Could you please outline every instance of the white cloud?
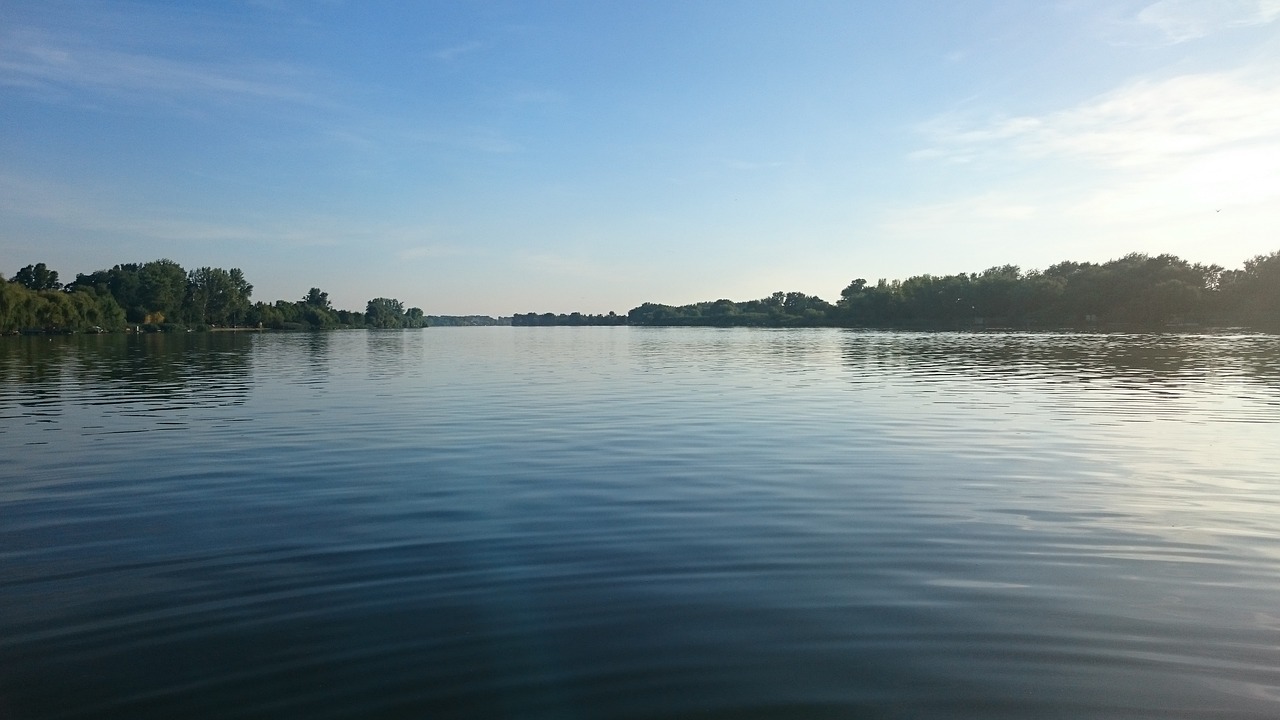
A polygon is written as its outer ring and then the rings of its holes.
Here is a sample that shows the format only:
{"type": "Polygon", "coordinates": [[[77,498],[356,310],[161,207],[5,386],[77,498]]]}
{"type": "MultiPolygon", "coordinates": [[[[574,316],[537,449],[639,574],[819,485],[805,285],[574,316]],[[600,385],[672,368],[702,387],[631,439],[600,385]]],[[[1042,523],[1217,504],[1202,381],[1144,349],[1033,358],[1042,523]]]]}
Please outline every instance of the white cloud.
{"type": "Polygon", "coordinates": [[[1280,17],[1280,0],[1161,0],[1145,7],[1139,12],[1136,19],[1139,25],[1152,28],[1160,32],[1168,42],[1179,43],[1204,37],[1232,28],[1270,23],[1280,17]]]}
{"type": "Polygon", "coordinates": [[[893,241],[935,245],[945,238],[965,251],[938,244],[935,256],[960,261],[989,249],[989,260],[1025,258],[1029,247],[1077,247],[1087,260],[1133,250],[1177,253],[1228,264],[1274,247],[1276,227],[1280,227],[1280,73],[1242,72],[1189,74],[1158,81],[1136,81],[1070,108],[1034,116],[1000,117],[984,122],[966,122],[952,115],[934,119],[920,128],[933,142],[911,156],[918,166],[953,177],[951,196],[892,209],[880,226],[893,241]],[[1223,256],[1203,258],[1206,250],[1223,256]]]}
{"type": "MultiPolygon", "coordinates": [[[[1089,193],[1077,201],[1072,211],[1081,215],[1114,224],[1150,223],[1190,216],[1205,216],[1225,210],[1232,215],[1243,212],[1248,208],[1280,207],[1280,142],[1203,154],[1179,165],[1162,168],[1158,171],[1127,174],[1114,179],[1089,193]]],[[[1280,220],[1280,215],[1271,211],[1272,223],[1280,220]]]]}
{"type": "Polygon", "coordinates": [[[908,213],[897,214],[886,219],[883,227],[893,231],[924,235],[950,231],[973,225],[986,226],[992,223],[1004,224],[1031,220],[1038,214],[1037,206],[1024,195],[1001,191],[990,191],[954,200],[912,207],[908,213]]]}
{"type": "Polygon", "coordinates": [[[966,127],[954,118],[941,118],[925,124],[921,129],[934,140],[932,146],[913,155],[918,158],[938,157],[967,160],[1008,153],[1028,159],[1078,159],[1118,167],[1150,167],[1247,144],[1280,140],[1280,76],[1250,77],[1240,73],[1183,75],[1158,82],[1138,81],[1069,109],[1036,117],[1001,118],[966,127]]]}

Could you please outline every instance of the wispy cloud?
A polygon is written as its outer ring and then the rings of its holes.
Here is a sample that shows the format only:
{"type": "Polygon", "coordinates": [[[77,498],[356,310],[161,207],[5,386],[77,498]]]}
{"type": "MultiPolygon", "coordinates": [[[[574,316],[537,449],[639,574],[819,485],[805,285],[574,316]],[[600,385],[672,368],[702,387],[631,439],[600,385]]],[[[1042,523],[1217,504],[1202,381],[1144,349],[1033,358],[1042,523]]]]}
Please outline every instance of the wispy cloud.
{"type": "Polygon", "coordinates": [[[306,74],[301,68],[283,63],[241,62],[201,62],[175,59],[158,54],[124,50],[86,42],[74,35],[60,35],[31,29],[15,28],[8,31],[0,40],[0,84],[43,91],[51,98],[64,97],[69,91],[130,98],[149,102],[185,100],[221,101],[250,99],[264,101],[316,104],[322,100],[315,93],[302,88],[306,74]]]}
{"type": "Polygon", "coordinates": [[[783,167],[786,163],[779,161],[758,161],[736,160],[730,160],[725,163],[728,168],[732,170],[747,172],[772,169],[783,167]]]}
{"type": "Polygon", "coordinates": [[[959,198],[892,211],[883,217],[880,229],[893,237],[934,238],[947,237],[966,240],[966,244],[973,245],[971,238],[981,237],[984,233],[993,238],[992,229],[1001,228],[1006,232],[1013,228],[1026,229],[1043,215],[1043,210],[1038,203],[1044,200],[1029,193],[1000,190],[992,190],[959,198]]]}
{"type": "Polygon", "coordinates": [[[453,62],[464,56],[480,51],[485,47],[484,43],[477,41],[469,42],[442,48],[432,53],[432,56],[438,60],[448,63],[453,62]]]}
{"type": "Polygon", "coordinates": [[[1180,43],[1205,37],[1229,29],[1270,23],[1280,17],[1280,0],[1160,0],[1145,7],[1137,13],[1136,20],[1139,25],[1155,29],[1170,43],[1180,43]]]}
{"type": "Polygon", "coordinates": [[[970,124],[955,116],[942,116],[920,126],[933,143],[913,156],[920,158],[944,158],[957,161],[972,161],[985,156],[1011,154],[1029,159],[1072,158],[1125,167],[1149,166],[1249,143],[1280,141],[1280,76],[1238,73],[1184,75],[1157,82],[1138,81],[1069,109],[1043,115],[999,118],[970,124]]]}
{"type": "Polygon", "coordinates": [[[130,238],[144,243],[173,244],[248,243],[297,247],[334,245],[350,242],[362,242],[377,236],[379,229],[337,218],[310,214],[300,218],[280,217],[264,218],[247,212],[216,221],[196,212],[159,206],[140,207],[128,198],[118,196],[111,188],[70,184],[0,173],[0,218],[21,218],[45,221],[65,230],[69,236],[83,236],[130,238]]]}
{"type": "Polygon", "coordinates": [[[467,249],[455,245],[445,244],[426,244],[405,248],[397,253],[397,257],[403,261],[411,261],[449,257],[456,257],[469,254],[467,249]]]}
{"type": "Polygon", "coordinates": [[[1252,243],[1260,249],[1273,242],[1280,206],[1280,74],[1254,69],[1233,72],[1196,74],[1132,82],[1072,107],[1038,115],[1006,116],[976,121],[952,114],[933,119],[919,128],[931,142],[911,156],[921,168],[945,162],[946,174],[955,178],[952,193],[930,201],[890,209],[880,224],[887,236],[903,242],[932,243],[947,237],[952,245],[939,247],[935,253],[991,248],[989,257],[1010,256],[1008,245],[1074,244],[1096,256],[1138,249],[1179,252],[1202,247],[1208,238],[1230,233],[1232,243],[1252,243]]]}

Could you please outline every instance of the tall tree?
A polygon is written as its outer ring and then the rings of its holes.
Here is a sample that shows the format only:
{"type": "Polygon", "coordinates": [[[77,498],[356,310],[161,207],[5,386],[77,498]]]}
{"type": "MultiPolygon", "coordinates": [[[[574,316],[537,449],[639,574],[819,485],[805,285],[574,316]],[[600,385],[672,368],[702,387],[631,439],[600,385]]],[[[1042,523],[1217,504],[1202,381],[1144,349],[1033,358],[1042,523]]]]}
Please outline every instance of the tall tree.
{"type": "Polygon", "coordinates": [[[426,326],[426,320],[423,309],[412,307],[406,310],[403,320],[403,326],[407,328],[422,328],[426,326]]]}
{"type": "Polygon", "coordinates": [[[316,287],[312,287],[302,299],[303,304],[324,310],[331,310],[328,293],[322,291],[316,287]]]}
{"type": "Polygon", "coordinates": [[[160,259],[143,264],[138,270],[138,278],[139,302],[153,321],[161,322],[177,319],[180,314],[187,290],[187,273],[178,263],[167,259],[160,259]]]}
{"type": "Polygon", "coordinates": [[[22,285],[29,289],[38,291],[49,290],[57,290],[63,288],[58,279],[58,272],[48,269],[45,263],[38,263],[34,265],[29,265],[19,270],[14,276],[12,281],[22,285]]]}
{"type": "MultiPolygon", "coordinates": [[[[132,323],[140,323],[145,321],[150,311],[146,306],[143,299],[141,280],[141,265],[134,263],[116,264],[109,270],[101,270],[88,274],[77,274],[75,281],[71,284],[71,289],[92,288],[97,291],[110,293],[121,307],[125,310],[127,320],[132,323]]],[[[183,284],[185,295],[185,276],[183,284]]]]}
{"type": "Polygon", "coordinates": [[[188,273],[187,305],[188,318],[195,322],[217,325],[230,325],[242,323],[249,314],[252,285],[246,282],[241,270],[235,267],[229,271],[221,268],[203,267],[188,273]]]}
{"type": "Polygon", "coordinates": [[[398,300],[390,298],[376,298],[368,301],[366,309],[366,319],[367,325],[377,328],[400,328],[404,326],[404,311],[403,304],[398,300]]]}

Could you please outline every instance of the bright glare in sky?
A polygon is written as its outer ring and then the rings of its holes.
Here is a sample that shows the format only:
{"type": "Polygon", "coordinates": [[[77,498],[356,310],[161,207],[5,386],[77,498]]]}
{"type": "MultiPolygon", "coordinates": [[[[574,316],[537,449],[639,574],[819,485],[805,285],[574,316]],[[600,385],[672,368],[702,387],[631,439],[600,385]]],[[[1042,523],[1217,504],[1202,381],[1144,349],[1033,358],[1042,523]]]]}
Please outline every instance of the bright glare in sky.
{"type": "Polygon", "coordinates": [[[645,301],[675,304],[800,290],[833,301],[852,279],[979,271],[997,264],[1039,269],[1062,260],[1103,261],[1137,251],[1238,268],[1248,257],[1280,250],[1280,0],[1073,0],[1061,2],[584,2],[368,3],[303,0],[187,3],[23,0],[0,3],[0,273],[43,261],[69,281],[77,273],[166,257],[186,266],[240,267],[255,287],[253,300],[299,299],[312,285],[327,290],[337,307],[361,309],[368,298],[389,295],[433,314],[626,311],[645,301]]]}

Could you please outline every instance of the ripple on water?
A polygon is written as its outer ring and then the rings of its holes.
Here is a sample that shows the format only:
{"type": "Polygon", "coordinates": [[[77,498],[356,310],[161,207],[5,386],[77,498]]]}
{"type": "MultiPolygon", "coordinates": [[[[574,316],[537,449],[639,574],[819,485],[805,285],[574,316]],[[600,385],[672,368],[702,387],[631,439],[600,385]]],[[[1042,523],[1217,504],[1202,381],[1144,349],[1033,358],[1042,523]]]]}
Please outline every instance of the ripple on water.
{"type": "Polygon", "coordinates": [[[1276,717],[1280,684],[1280,536],[1276,536],[1280,338],[1260,335],[1059,335],[611,328],[433,328],[424,332],[228,333],[180,337],[0,338],[0,437],[12,452],[0,470],[0,709],[15,717],[481,717],[1276,717]]]}

